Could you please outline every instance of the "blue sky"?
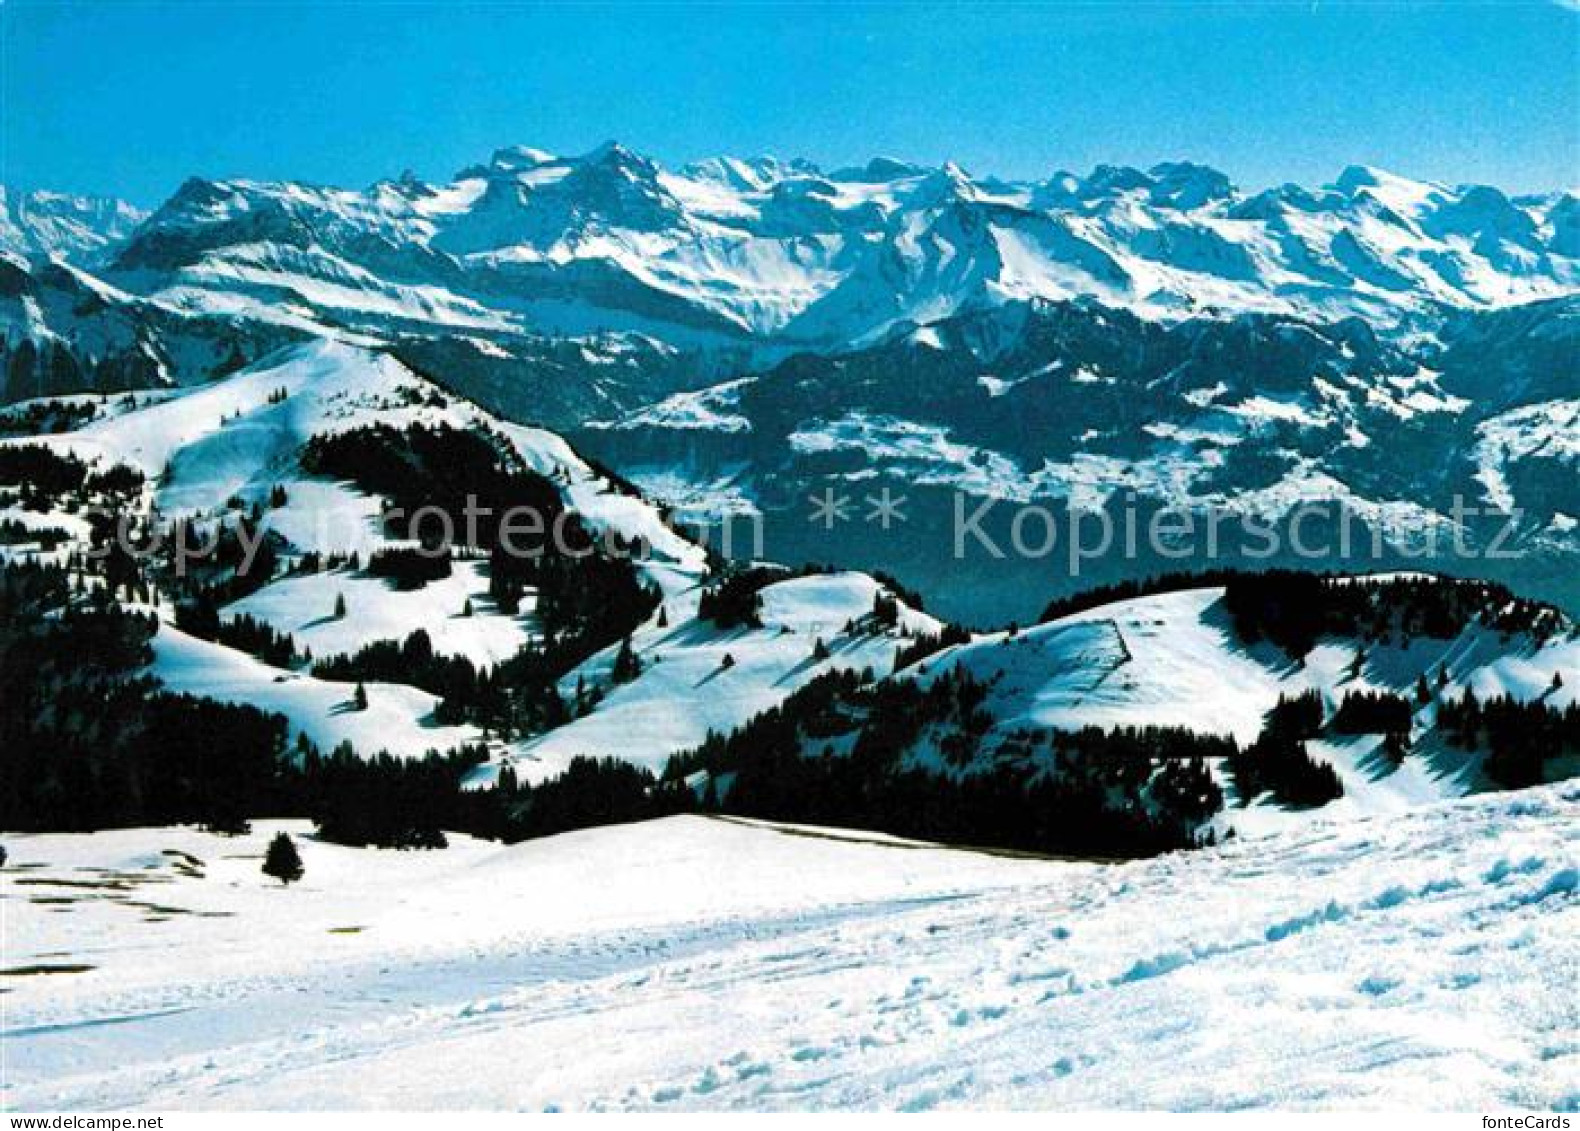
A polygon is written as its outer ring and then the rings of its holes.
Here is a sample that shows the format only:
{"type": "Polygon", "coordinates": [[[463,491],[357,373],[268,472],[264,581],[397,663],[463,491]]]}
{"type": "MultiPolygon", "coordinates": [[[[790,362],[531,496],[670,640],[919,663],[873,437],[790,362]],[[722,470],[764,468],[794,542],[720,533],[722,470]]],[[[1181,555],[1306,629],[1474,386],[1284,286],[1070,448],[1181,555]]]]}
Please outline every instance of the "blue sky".
{"type": "Polygon", "coordinates": [[[1112,161],[1139,165],[1183,157],[1219,166],[1244,186],[1331,180],[1346,163],[1367,163],[1444,181],[1487,181],[1525,192],[1580,182],[1580,8],[1551,0],[1423,3],[1304,1],[1289,3],[1056,2],[960,6],[921,3],[724,5],[315,2],[145,3],[134,0],[1,0],[0,178],[15,185],[118,194],[153,205],[188,175],[288,178],[357,186],[410,169],[442,178],[510,143],[578,153],[612,137],[670,164],[719,152],[804,156],[833,167],[881,153],[929,162],[954,159],[975,172],[1025,178],[1112,161]]]}

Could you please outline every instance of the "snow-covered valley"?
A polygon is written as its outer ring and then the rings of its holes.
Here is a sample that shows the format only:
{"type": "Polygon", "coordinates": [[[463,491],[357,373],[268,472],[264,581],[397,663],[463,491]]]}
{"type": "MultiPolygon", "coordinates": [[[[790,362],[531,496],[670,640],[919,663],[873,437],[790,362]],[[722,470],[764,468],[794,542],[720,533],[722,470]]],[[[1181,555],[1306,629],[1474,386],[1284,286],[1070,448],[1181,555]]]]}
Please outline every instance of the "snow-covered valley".
{"type": "Polygon", "coordinates": [[[1575,1109],[1580,1058],[1580,789],[1571,783],[1346,823],[1318,822],[1286,835],[1122,865],[1027,859],[942,849],[835,830],[785,829],[694,817],[579,832],[507,848],[460,838],[448,850],[418,855],[340,848],[301,835],[305,879],[283,890],[257,870],[270,823],[234,840],[178,829],[6,837],[11,862],[4,873],[6,1105],[20,1109],[237,1108],[781,1109],[993,1107],[1575,1109]]]}

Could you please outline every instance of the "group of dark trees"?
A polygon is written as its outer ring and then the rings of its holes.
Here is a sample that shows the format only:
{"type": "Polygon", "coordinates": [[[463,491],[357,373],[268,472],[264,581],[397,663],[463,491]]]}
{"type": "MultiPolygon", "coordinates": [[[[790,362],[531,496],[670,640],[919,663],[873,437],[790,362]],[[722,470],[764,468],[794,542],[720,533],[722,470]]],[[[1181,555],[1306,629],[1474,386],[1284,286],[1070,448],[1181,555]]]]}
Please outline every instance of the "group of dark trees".
{"type": "Polygon", "coordinates": [[[292,636],[248,614],[239,614],[223,620],[211,597],[204,592],[193,598],[176,604],[175,626],[191,635],[218,643],[252,655],[272,666],[284,668],[292,667],[301,660],[292,636]]]}
{"type": "Polygon", "coordinates": [[[1520,701],[1505,694],[1480,700],[1468,689],[1459,699],[1442,699],[1438,709],[1438,724],[1450,741],[1465,747],[1488,749],[1484,770],[1493,781],[1508,788],[1521,788],[1545,781],[1548,762],[1580,753],[1580,705],[1573,703],[1562,709],[1542,700],[1520,701]]]}
{"type": "Polygon", "coordinates": [[[461,786],[466,771],[486,760],[486,751],[478,747],[402,760],[383,752],[372,756],[361,755],[348,744],[342,744],[325,757],[307,749],[300,762],[299,775],[308,792],[306,809],[322,838],[345,845],[421,849],[446,847],[444,830],[469,830],[475,822],[476,807],[461,786]]]}
{"type": "Polygon", "coordinates": [[[39,342],[25,337],[16,342],[0,338],[0,403],[86,392],[108,392],[152,387],[163,383],[159,362],[148,350],[134,347],[97,357],[81,352],[70,343],[56,339],[39,342]]]}
{"type": "Polygon", "coordinates": [[[703,590],[699,598],[698,618],[710,621],[722,628],[747,627],[761,627],[762,589],[769,585],[793,577],[792,571],[776,566],[729,567],[703,590]]]}
{"type": "Polygon", "coordinates": [[[1230,755],[1227,761],[1242,807],[1264,793],[1270,793],[1279,803],[1296,808],[1318,807],[1343,795],[1342,785],[1332,766],[1311,757],[1305,743],[1319,735],[1324,723],[1323,703],[1319,692],[1311,691],[1295,696],[1281,696],[1264,721],[1262,732],[1251,745],[1230,755]]]}
{"type": "Polygon", "coordinates": [[[968,630],[947,622],[938,633],[920,633],[904,642],[896,652],[895,670],[899,670],[921,661],[947,648],[967,643],[972,639],[968,630]]]}
{"type": "Polygon", "coordinates": [[[1267,639],[1298,659],[1305,656],[1323,635],[1335,635],[1368,640],[1453,639],[1475,622],[1503,635],[1524,633],[1539,641],[1564,628],[1563,616],[1553,607],[1519,597],[1493,582],[1407,576],[1372,579],[1341,578],[1296,571],[1275,570],[1262,573],[1233,573],[1226,576],[1224,603],[1238,636],[1249,643],[1267,639]]]}
{"type": "Polygon", "coordinates": [[[1240,571],[1225,569],[1193,572],[1172,572],[1145,579],[1130,580],[1097,586],[1074,594],[1054,599],[1044,607],[1038,618],[1038,623],[1045,623],[1121,601],[1205,587],[1220,586],[1241,575],[1240,571]]]}
{"type": "MultiPolygon", "coordinates": [[[[36,436],[61,433],[73,430],[94,419],[100,410],[101,400],[97,398],[82,399],[54,399],[33,401],[25,405],[13,405],[0,411],[0,435],[36,436]]],[[[131,401],[135,405],[135,398],[127,397],[131,401]]]]}
{"type": "Polygon", "coordinates": [[[450,576],[452,570],[451,553],[447,547],[394,547],[374,550],[368,557],[366,571],[369,575],[391,580],[397,590],[408,591],[416,590],[431,582],[438,581],[450,576]]]}
{"type": "Polygon", "coordinates": [[[871,674],[828,672],[729,736],[711,735],[699,749],[671,760],[660,787],[666,792],[695,795],[691,780],[706,771],[702,807],[752,817],[880,829],[893,834],[1023,851],[1100,856],[1143,856],[1199,843],[1201,826],[1221,807],[1222,796],[1205,763],[1233,752],[1233,741],[1165,728],[1087,729],[1075,732],[1025,730],[989,740],[990,717],[983,709],[985,686],[953,669],[929,681],[871,682],[871,674]],[[937,748],[944,765],[930,765],[925,750],[937,748]]]}
{"type": "Polygon", "coordinates": [[[1372,734],[1409,734],[1412,725],[1413,709],[1408,700],[1396,694],[1361,690],[1346,692],[1329,723],[1332,733],[1345,735],[1372,734]]]}
{"type": "Polygon", "coordinates": [[[35,544],[42,550],[52,550],[70,540],[69,533],[59,528],[38,526],[32,526],[17,519],[0,519],[0,546],[12,546],[28,544],[35,544]]]}
{"type": "Polygon", "coordinates": [[[63,453],[40,443],[0,445],[0,488],[16,488],[23,509],[40,512],[59,510],[73,512],[92,504],[106,510],[129,506],[142,490],[144,475],[127,465],[118,464],[97,470],[70,452],[63,453]]]}
{"type": "Polygon", "coordinates": [[[0,575],[0,746],[5,754],[4,784],[0,789],[0,826],[21,829],[89,829],[120,825],[196,822],[219,828],[233,827],[245,814],[279,812],[289,799],[278,774],[288,735],[285,720],[251,708],[169,693],[139,671],[150,661],[155,621],[98,596],[73,597],[65,569],[11,564],[0,575]]]}

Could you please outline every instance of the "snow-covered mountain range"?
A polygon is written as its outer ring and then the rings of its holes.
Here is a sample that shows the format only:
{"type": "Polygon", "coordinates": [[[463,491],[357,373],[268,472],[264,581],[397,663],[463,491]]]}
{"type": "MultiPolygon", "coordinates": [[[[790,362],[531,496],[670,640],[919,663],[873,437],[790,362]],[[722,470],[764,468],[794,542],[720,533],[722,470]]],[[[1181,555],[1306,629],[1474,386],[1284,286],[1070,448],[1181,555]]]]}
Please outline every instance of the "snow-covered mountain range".
{"type": "Polygon", "coordinates": [[[720,158],[671,171],[612,142],[577,158],[512,147],[438,185],[408,175],[358,191],[240,180],[191,179],[146,219],[126,206],[35,195],[17,201],[0,241],[8,250],[53,253],[102,271],[127,289],[181,309],[247,313],[269,321],[311,318],[377,329],[408,323],[462,332],[648,330],[662,337],[753,341],[822,349],[861,343],[901,322],[927,323],[988,302],[1086,297],[1155,318],[1251,311],[1396,324],[1450,309],[1480,309],[1570,293],[1580,281],[1580,198],[1565,194],[1512,199],[1494,188],[1418,182],[1363,166],[1346,169],[1328,186],[1243,192],[1216,170],[1180,162],[1143,170],[1110,166],[1023,183],[880,158],[860,168],[825,171],[805,161],[720,158]]]}
{"type": "MultiPolygon", "coordinates": [[[[1354,167],[1323,188],[1242,192],[1216,171],[1184,163],[1015,183],[888,160],[830,172],[799,161],[715,159],[672,171],[612,143],[577,158],[512,147],[438,185],[408,175],[361,190],[194,178],[147,216],[123,204],[34,193],[0,200],[0,303],[9,449],[45,445],[4,489],[8,541],[71,572],[103,533],[82,517],[105,473],[115,502],[148,524],[246,525],[277,556],[263,578],[143,579],[133,604],[161,608],[148,668],[167,688],[278,711],[313,745],[398,753],[486,745],[472,782],[550,780],[580,755],[610,755],[658,773],[836,671],[884,683],[946,625],[921,609],[975,626],[1029,619],[1059,590],[1159,570],[1153,558],[1062,580],[1040,560],[964,561],[939,549],[953,534],[927,507],[951,495],[1097,511],[1127,501],[1276,519],[1305,502],[1342,502],[1398,554],[1448,534],[1521,552],[1514,565],[1465,567],[1539,597],[1580,604],[1580,197],[1509,197],[1487,186],[1439,186],[1354,167]],[[544,500],[588,532],[644,541],[656,552],[626,571],[515,576],[479,544],[419,578],[380,508],[441,497],[465,477],[544,500]],[[747,615],[721,617],[702,602],[732,576],[679,518],[762,517],[771,559],[841,566],[758,576],[747,615]],[[803,504],[821,488],[906,494],[911,525],[820,537],[803,504]],[[1458,516],[1456,500],[1522,513],[1510,532],[1458,516]],[[416,664],[390,661],[422,629],[416,664]]],[[[1064,645],[1091,630],[1046,631],[960,652],[963,661],[1056,644],[1018,698],[995,690],[995,719],[1046,722],[1046,702],[1080,703],[1061,725],[1201,726],[1245,743],[1281,694],[1319,693],[1331,712],[1350,690],[1406,695],[1429,673],[1448,689],[1532,697],[1574,662],[1571,630],[1485,644],[1485,616],[1368,674],[1266,657],[1237,698],[1198,717],[1202,688],[1148,677],[1150,661],[1227,678],[1253,643],[1221,625],[1222,592],[1183,605],[1154,595],[1106,620],[1166,627],[1093,644],[1139,707],[1065,688],[1064,645]]],[[[1463,793],[1486,783],[1464,759],[1390,794],[1463,793]]],[[[1437,743],[1435,712],[1424,711],[1406,736],[1437,743]]],[[[1328,643],[1351,656],[1367,643],[1349,628],[1328,643]]],[[[738,772],[710,754],[703,784],[738,772]]],[[[1371,776],[1347,770],[1357,796],[1374,794],[1371,776]]]]}
{"type": "MultiPolygon", "coordinates": [[[[754,514],[769,528],[768,553],[785,561],[827,557],[797,507],[830,481],[1093,507],[1131,491],[1151,506],[1222,507],[1269,517],[1316,498],[1342,502],[1405,549],[1456,525],[1452,502],[1523,512],[1514,538],[1524,562],[1491,572],[1578,608],[1575,419],[1580,393],[1580,197],[1564,192],[1513,198],[1492,187],[1433,184],[1354,166],[1325,186],[1240,190],[1219,172],[1186,162],[1016,182],[885,159],[829,172],[804,161],[718,158],[671,170],[613,143],[573,158],[512,146],[438,184],[407,175],[359,190],[194,177],[148,215],[122,204],[39,193],[6,196],[0,214],[0,300],[5,400],[81,391],[202,384],[296,342],[326,339],[385,350],[504,418],[552,426],[694,520],[754,514]]],[[[898,538],[852,547],[842,556],[935,588],[938,547],[913,525],[898,538]]],[[[980,623],[1028,613],[1048,584],[1010,571],[941,606],[980,623]]]]}

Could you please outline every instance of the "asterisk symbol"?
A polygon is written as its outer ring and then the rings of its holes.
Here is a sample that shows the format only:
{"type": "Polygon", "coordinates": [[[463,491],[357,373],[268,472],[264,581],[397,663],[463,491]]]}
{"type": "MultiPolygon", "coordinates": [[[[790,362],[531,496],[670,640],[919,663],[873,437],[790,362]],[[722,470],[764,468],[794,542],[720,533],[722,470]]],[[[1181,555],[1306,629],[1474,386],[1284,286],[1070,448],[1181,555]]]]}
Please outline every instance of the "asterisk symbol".
{"type": "Polygon", "coordinates": [[[844,495],[837,495],[832,487],[827,487],[821,496],[809,496],[808,500],[812,505],[812,512],[808,518],[809,522],[821,522],[827,530],[831,530],[837,521],[848,521],[850,517],[848,510],[850,498],[844,495]]]}
{"type": "Polygon", "coordinates": [[[878,496],[867,496],[865,500],[872,509],[867,514],[867,522],[879,522],[884,530],[890,529],[892,521],[905,522],[907,518],[902,509],[903,505],[907,500],[906,495],[895,496],[886,485],[878,496]]]}

